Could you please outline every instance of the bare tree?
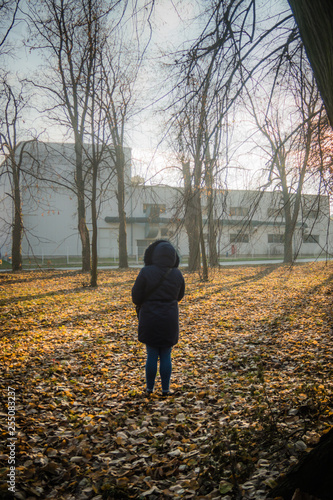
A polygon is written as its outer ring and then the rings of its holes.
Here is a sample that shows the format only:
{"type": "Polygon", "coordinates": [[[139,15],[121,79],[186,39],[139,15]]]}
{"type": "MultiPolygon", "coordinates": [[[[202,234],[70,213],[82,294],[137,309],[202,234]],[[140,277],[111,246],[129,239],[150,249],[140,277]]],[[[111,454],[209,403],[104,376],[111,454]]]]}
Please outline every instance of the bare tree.
{"type": "MultiPolygon", "coordinates": [[[[270,94],[268,99],[269,105],[266,104],[263,111],[259,112],[259,107],[252,95],[256,94],[255,90],[248,93],[248,100],[251,104],[251,111],[259,131],[266,140],[268,147],[265,151],[270,158],[268,162],[268,178],[265,188],[269,187],[281,191],[282,202],[280,210],[284,218],[284,263],[290,263],[294,261],[293,241],[302,206],[302,194],[307,175],[311,176],[313,171],[311,170],[312,144],[318,124],[317,116],[321,105],[317,88],[311,76],[307,79],[305,73],[299,74],[300,63],[291,69],[292,75],[284,74],[284,84],[279,86],[279,93],[270,94]]],[[[261,98],[264,94],[261,86],[261,98]]]]}
{"type": "Polygon", "coordinates": [[[0,0],[0,29],[1,33],[0,40],[0,54],[4,52],[6,43],[8,41],[9,35],[15,23],[17,16],[19,8],[20,2],[22,0],[0,0]]]}
{"type": "Polygon", "coordinates": [[[215,127],[216,121],[220,120],[219,110],[219,103],[214,107],[211,100],[211,95],[215,100],[218,95],[209,89],[211,81],[207,80],[207,85],[204,89],[203,95],[199,94],[197,100],[192,100],[191,104],[183,110],[174,124],[175,130],[178,134],[177,139],[178,150],[177,155],[182,166],[182,178],[184,185],[184,221],[189,243],[189,270],[194,271],[200,269],[202,260],[204,280],[208,278],[208,258],[210,267],[218,266],[217,243],[217,232],[216,217],[214,205],[215,200],[214,195],[217,183],[217,167],[219,162],[221,137],[222,131],[221,127],[215,127]],[[207,237],[209,254],[207,260],[205,233],[207,237]],[[205,221],[204,213],[208,213],[205,221]]]}
{"type": "Polygon", "coordinates": [[[75,150],[75,178],[77,193],[78,219],[78,227],[82,245],[82,271],[90,271],[90,238],[86,220],[86,200],[85,195],[87,174],[83,166],[83,147],[87,124],[87,116],[92,96],[91,92],[95,66],[95,60],[100,40],[100,29],[102,20],[110,9],[102,0],[85,0],[79,3],[74,0],[52,0],[46,3],[37,0],[30,3],[28,18],[33,32],[36,36],[36,44],[34,48],[42,49],[44,56],[49,59],[49,67],[46,76],[47,80],[44,84],[35,82],[35,86],[44,91],[53,104],[47,108],[58,124],[69,128],[74,138],[75,150]]]}
{"type": "Polygon", "coordinates": [[[97,185],[98,181],[98,175],[100,171],[100,167],[105,159],[106,147],[103,135],[101,138],[101,129],[103,129],[103,120],[100,108],[98,108],[96,96],[99,90],[96,87],[97,67],[96,63],[91,91],[92,91],[91,107],[89,110],[89,118],[91,130],[90,138],[91,142],[91,147],[85,151],[91,165],[91,212],[92,230],[91,253],[92,257],[91,262],[91,277],[90,286],[97,287],[98,267],[98,209],[97,205],[98,201],[97,185]]]}
{"type": "MultiPolygon", "coordinates": [[[[209,72],[197,85],[196,92],[188,93],[182,101],[183,107],[188,109],[194,99],[202,94],[208,79],[217,78],[220,84],[215,89],[224,105],[220,118],[211,130],[215,130],[245,90],[260,69],[262,78],[266,79],[272,68],[273,74],[269,99],[269,105],[271,105],[274,93],[285,70],[286,65],[292,64],[296,55],[296,63],[301,64],[298,58],[299,48],[297,41],[297,32],[291,23],[292,18],[289,12],[277,12],[273,23],[264,22],[261,26],[257,16],[260,12],[253,1],[247,0],[223,2],[219,0],[213,3],[208,10],[210,15],[202,33],[181,61],[186,79],[191,79],[209,55],[216,60],[212,76],[209,72]],[[285,33],[279,39],[279,31],[282,27],[285,33]]],[[[302,159],[298,179],[299,183],[296,192],[300,195],[290,192],[288,168],[285,162],[287,154],[285,137],[273,136],[276,131],[274,120],[263,122],[260,129],[267,134],[266,138],[271,141],[271,154],[278,172],[284,198],[286,226],[285,243],[285,261],[292,261],[291,242],[301,203],[300,196],[304,182],[305,173],[309,168],[309,161],[311,153],[311,140],[314,136],[314,121],[310,119],[312,114],[318,111],[318,102],[314,96],[315,87],[311,95],[317,104],[310,103],[309,95],[301,94],[299,106],[303,128],[297,127],[298,138],[302,143],[302,159]]],[[[300,75],[304,69],[300,64],[300,75]]]]}
{"type": "MultiPolygon", "coordinates": [[[[213,157],[210,152],[209,142],[207,141],[205,160],[205,184],[206,190],[207,212],[208,241],[209,255],[209,263],[210,267],[218,267],[217,236],[217,227],[215,219],[215,210],[214,208],[215,198],[214,194],[216,186],[215,170],[214,168],[216,161],[216,157],[218,153],[217,148],[214,148],[213,157]]],[[[221,129],[217,129],[218,132],[221,129]]]]}
{"type": "Polygon", "coordinates": [[[310,0],[288,0],[298,27],[300,35],[305,47],[310,64],[317,82],[318,87],[325,105],[331,126],[333,127],[333,91],[332,87],[333,75],[333,54],[332,50],[333,38],[333,3],[329,0],[318,0],[314,2],[310,0]]]}
{"type": "Polygon", "coordinates": [[[314,132],[314,138],[312,143],[311,162],[311,168],[315,175],[319,176],[322,180],[325,192],[331,195],[333,192],[333,157],[332,128],[325,110],[318,116],[317,121],[318,124],[314,132]]]}
{"type": "MultiPolygon", "coordinates": [[[[122,23],[126,9],[130,9],[129,16],[137,30],[138,2],[131,4],[117,0],[111,3],[100,0],[85,0],[79,3],[74,0],[52,0],[46,4],[39,0],[35,0],[29,12],[29,20],[38,36],[37,48],[42,49],[44,55],[50,54],[53,68],[48,70],[46,84],[34,83],[37,87],[46,92],[53,104],[46,108],[60,126],[67,127],[74,139],[76,157],[75,176],[78,204],[78,224],[82,245],[82,265],[84,270],[90,270],[90,237],[86,222],[86,189],[87,183],[96,166],[95,159],[87,171],[83,167],[84,140],[101,144],[101,126],[96,124],[95,113],[109,130],[103,132],[104,140],[108,137],[109,155],[113,157],[118,183],[117,193],[119,212],[119,267],[128,267],[127,255],[125,197],[125,166],[124,145],[125,123],[128,118],[129,101],[132,97],[132,88],[139,63],[132,76],[128,76],[130,50],[122,59],[123,45],[118,40],[129,35],[129,28],[122,34],[122,23]],[[94,120],[94,130],[91,129],[91,120],[94,120]],[[99,72],[98,81],[95,72],[99,72]]],[[[154,5],[154,1],[146,0],[144,5],[148,20],[154,5]]]]}
{"type": "Polygon", "coordinates": [[[119,268],[128,268],[127,243],[126,223],[125,200],[125,169],[124,138],[128,107],[131,96],[130,87],[127,87],[125,72],[121,75],[125,68],[122,68],[116,64],[112,54],[109,52],[104,59],[102,68],[105,87],[104,98],[101,104],[106,116],[105,124],[109,129],[109,134],[111,142],[109,151],[114,163],[117,177],[117,198],[119,222],[119,235],[118,239],[119,251],[119,268]]]}
{"type": "MultiPolygon", "coordinates": [[[[219,126],[241,95],[246,84],[264,67],[267,74],[273,69],[278,71],[282,60],[290,58],[289,47],[296,39],[296,30],[292,28],[292,14],[288,11],[277,11],[266,20],[265,12],[260,16],[260,10],[253,0],[227,0],[214,0],[202,15],[207,20],[201,33],[189,49],[177,58],[177,65],[182,68],[183,79],[190,78],[195,72],[197,67],[210,57],[216,61],[211,73],[207,73],[206,78],[212,78],[212,73],[219,83],[214,89],[220,94],[220,102],[224,101],[223,112],[220,116],[220,121],[215,126],[219,126]]],[[[201,92],[206,82],[205,77],[197,87],[197,93],[201,92]]],[[[183,106],[187,106],[189,99],[183,99],[183,106]]],[[[196,96],[194,91],[192,97],[196,96]]]]}
{"type": "MultiPolygon", "coordinates": [[[[119,223],[119,234],[118,238],[119,254],[119,268],[128,268],[126,216],[125,207],[125,188],[130,179],[128,178],[129,170],[124,151],[126,139],[127,124],[133,113],[137,112],[138,80],[144,61],[146,46],[141,49],[139,26],[138,20],[134,19],[135,32],[134,36],[128,28],[119,23],[111,25],[112,34],[100,55],[102,90],[99,105],[104,115],[104,133],[109,139],[109,153],[115,166],[117,181],[116,193],[117,199],[119,223]],[[130,37],[131,43],[126,40],[130,37]]],[[[135,19],[136,10],[132,13],[135,19]]],[[[147,10],[150,2],[146,2],[147,10]]]]}
{"type": "Polygon", "coordinates": [[[10,181],[11,191],[8,195],[12,200],[13,206],[12,235],[12,268],[14,272],[22,269],[22,242],[24,226],[22,212],[22,195],[21,191],[22,179],[24,172],[23,168],[26,160],[25,155],[26,145],[34,139],[22,141],[22,132],[21,127],[23,118],[22,116],[24,111],[27,106],[27,101],[24,94],[24,89],[16,90],[9,82],[6,76],[1,81],[0,101],[3,114],[0,118],[0,150],[5,159],[1,166],[2,174],[7,175],[10,181]]]}
{"type": "MultiPolygon", "coordinates": [[[[175,98],[177,113],[173,113],[172,120],[176,127],[185,188],[185,221],[189,242],[189,270],[195,270],[200,268],[200,253],[202,258],[204,279],[208,278],[208,270],[204,231],[207,227],[209,255],[209,264],[215,267],[218,263],[215,214],[214,203],[214,189],[217,185],[216,172],[221,150],[222,124],[226,114],[226,105],[228,97],[228,92],[220,92],[222,81],[230,78],[230,67],[231,54],[236,55],[227,36],[220,45],[216,45],[204,55],[198,56],[196,48],[182,59],[176,61],[176,69],[178,69],[178,79],[177,90],[175,98]],[[203,208],[207,213],[207,222],[203,217],[203,208]],[[207,207],[202,206],[206,201],[207,207]]],[[[211,15],[211,20],[217,31],[209,37],[212,43],[219,39],[220,8],[226,14],[225,6],[221,4],[211,15]]]]}

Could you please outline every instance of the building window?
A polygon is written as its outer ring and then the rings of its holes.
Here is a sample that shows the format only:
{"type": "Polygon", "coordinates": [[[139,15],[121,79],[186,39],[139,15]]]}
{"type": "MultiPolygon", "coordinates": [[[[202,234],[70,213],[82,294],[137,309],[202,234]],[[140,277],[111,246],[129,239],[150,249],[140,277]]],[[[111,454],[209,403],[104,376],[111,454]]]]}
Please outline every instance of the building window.
{"type": "Polygon", "coordinates": [[[166,209],[166,205],[164,204],[143,204],[143,211],[151,221],[153,221],[159,218],[162,213],[165,213],[166,209]]]}
{"type": "Polygon", "coordinates": [[[309,219],[307,218],[313,219],[317,219],[319,215],[319,211],[317,210],[305,210],[303,215],[304,219],[309,219]]]}
{"type": "Polygon", "coordinates": [[[303,243],[314,243],[319,244],[319,235],[311,235],[304,234],[303,237],[303,243]]]}
{"type": "Polygon", "coordinates": [[[249,234],[241,233],[237,233],[239,234],[230,234],[230,243],[249,243],[249,234]]]}
{"type": "Polygon", "coordinates": [[[230,216],[247,216],[249,213],[249,208],[243,207],[230,207],[230,216]]]}
{"type": "Polygon", "coordinates": [[[284,217],[282,216],[284,215],[281,208],[280,209],[276,208],[268,208],[267,210],[267,214],[268,218],[284,217]]]}
{"type": "Polygon", "coordinates": [[[283,244],[284,242],[284,235],[282,234],[268,234],[268,243],[274,243],[283,244]]]}
{"type": "Polygon", "coordinates": [[[154,240],[155,239],[143,239],[141,240],[136,240],[137,246],[137,251],[139,257],[143,256],[146,249],[154,240]]]}

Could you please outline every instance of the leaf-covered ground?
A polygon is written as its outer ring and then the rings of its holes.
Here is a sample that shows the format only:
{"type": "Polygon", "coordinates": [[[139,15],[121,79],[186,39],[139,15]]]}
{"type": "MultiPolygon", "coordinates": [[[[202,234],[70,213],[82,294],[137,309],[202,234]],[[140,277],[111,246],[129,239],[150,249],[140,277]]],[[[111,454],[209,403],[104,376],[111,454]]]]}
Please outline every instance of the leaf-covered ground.
{"type": "Polygon", "coordinates": [[[187,293],[180,306],[181,340],[173,351],[172,398],[162,399],[158,382],[155,395],[148,399],[144,394],[145,349],[137,340],[137,321],[129,294],[138,270],[100,272],[98,289],[87,288],[88,276],[73,272],[10,273],[0,275],[1,336],[0,340],[1,400],[1,481],[0,498],[5,498],[8,487],[7,409],[8,387],[15,389],[15,416],[16,420],[15,463],[16,499],[92,499],[122,498],[173,499],[179,498],[236,499],[265,498],[280,474],[284,472],[316,443],[320,435],[332,426],[333,416],[332,340],[333,264],[317,263],[290,267],[277,265],[222,269],[212,272],[208,283],[201,282],[198,276],[185,274],[187,293]]]}

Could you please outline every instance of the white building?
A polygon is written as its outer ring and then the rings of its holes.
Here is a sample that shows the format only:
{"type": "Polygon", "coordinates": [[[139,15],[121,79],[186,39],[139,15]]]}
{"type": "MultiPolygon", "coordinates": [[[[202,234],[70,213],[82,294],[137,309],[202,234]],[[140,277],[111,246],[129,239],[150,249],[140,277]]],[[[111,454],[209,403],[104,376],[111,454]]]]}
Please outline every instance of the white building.
{"type": "MultiPolygon", "coordinates": [[[[31,146],[25,157],[25,174],[22,179],[22,192],[24,231],[22,247],[23,257],[51,259],[62,256],[72,259],[81,255],[81,245],[77,227],[77,201],[75,191],[74,149],[72,144],[39,143],[31,146]],[[30,175],[38,170],[38,176],[30,175]]],[[[216,190],[214,204],[218,251],[220,256],[270,256],[283,254],[284,219],[281,193],[250,191],[216,190]]],[[[148,186],[131,181],[131,165],[130,150],[126,148],[126,206],[128,254],[133,257],[141,255],[149,243],[159,237],[169,238],[184,257],[189,253],[181,206],[182,189],[168,186],[148,186]]],[[[294,236],[294,250],[298,255],[319,256],[331,251],[328,234],[330,217],[328,196],[303,195],[302,205],[294,236]]],[[[117,185],[111,154],[104,161],[99,178],[98,254],[100,258],[116,258],[118,254],[118,232],[117,185]]],[[[12,214],[11,199],[7,194],[10,188],[0,177],[1,206],[0,249],[3,256],[10,253],[10,227],[12,214]]],[[[202,200],[205,236],[207,241],[205,196],[203,192],[202,200]]],[[[85,173],[89,168],[89,162],[85,161],[85,173]]],[[[86,202],[89,208],[89,191],[86,202]]],[[[88,207],[87,221],[90,228],[88,207]]]]}

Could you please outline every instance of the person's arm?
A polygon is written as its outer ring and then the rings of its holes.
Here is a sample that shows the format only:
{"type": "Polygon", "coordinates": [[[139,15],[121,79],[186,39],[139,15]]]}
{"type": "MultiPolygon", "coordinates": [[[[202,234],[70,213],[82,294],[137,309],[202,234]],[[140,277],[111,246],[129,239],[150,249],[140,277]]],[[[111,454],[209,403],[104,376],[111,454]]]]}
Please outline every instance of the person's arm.
{"type": "Polygon", "coordinates": [[[141,270],[132,288],[132,300],[135,305],[140,305],[142,304],[144,300],[146,284],[146,280],[144,276],[143,270],[141,270]]]}
{"type": "Polygon", "coordinates": [[[177,300],[179,301],[177,302],[181,301],[184,296],[185,292],[185,282],[183,276],[182,279],[182,283],[178,296],[177,300]]]}

